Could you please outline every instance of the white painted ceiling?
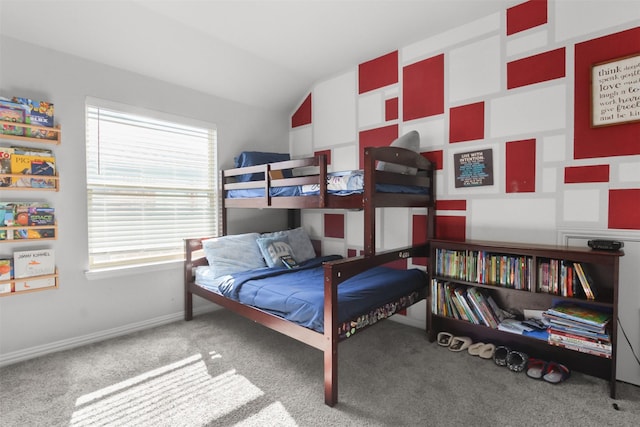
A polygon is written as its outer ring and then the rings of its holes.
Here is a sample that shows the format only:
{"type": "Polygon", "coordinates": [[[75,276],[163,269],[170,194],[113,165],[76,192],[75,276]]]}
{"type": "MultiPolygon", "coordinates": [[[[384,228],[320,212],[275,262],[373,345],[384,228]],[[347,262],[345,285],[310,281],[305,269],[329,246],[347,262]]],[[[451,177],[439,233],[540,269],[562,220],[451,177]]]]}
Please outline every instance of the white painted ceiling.
{"type": "Polygon", "coordinates": [[[289,112],[294,111],[315,83],[351,69],[356,65],[458,26],[506,9],[524,0],[399,0],[381,1],[347,0],[246,1],[198,0],[167,1],[147,0],[0,0],[0,34],[239,102],[289,112]]]}

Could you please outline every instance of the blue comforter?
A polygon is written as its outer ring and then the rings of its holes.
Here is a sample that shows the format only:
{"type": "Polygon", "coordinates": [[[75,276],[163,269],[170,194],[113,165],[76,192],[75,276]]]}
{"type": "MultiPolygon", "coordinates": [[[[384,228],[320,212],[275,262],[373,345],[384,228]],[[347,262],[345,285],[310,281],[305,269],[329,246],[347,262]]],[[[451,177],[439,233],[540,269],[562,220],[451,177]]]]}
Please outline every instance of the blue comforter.
{"type": "MultiPolygon", "coordinates": [[[[294,270],[283,268],[263,268],[230,275],[218,285],[218,291],[226,297],[258,308],[319,332],[324,331],[324,279],[323,262],[340,258],[338,255],[311,259],[294,270]]],[[[338,318],[340,322],[350,320],[373,309],[426,286],[427,280],[424,272],[417,269],[401,270],[384,267],[375,267],[347,280],[338,286],[338,318]]]]}

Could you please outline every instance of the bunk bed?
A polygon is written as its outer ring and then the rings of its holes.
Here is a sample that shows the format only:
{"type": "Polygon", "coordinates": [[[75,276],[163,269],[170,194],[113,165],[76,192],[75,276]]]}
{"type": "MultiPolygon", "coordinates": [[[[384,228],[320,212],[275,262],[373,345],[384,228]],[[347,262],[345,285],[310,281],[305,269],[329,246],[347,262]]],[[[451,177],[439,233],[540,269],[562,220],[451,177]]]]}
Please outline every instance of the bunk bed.
{"type": "MultiPolygon", "coordinates": [[[[327,172],[327,158],[322,155],[302,159],[288,160],[238,167],[222,172],[223,206],[223,235],[226,236],[227,215],[232,208],[265,208],[288,209],[291,214],[303,209],[355,209],[364,211],[364,255],[346,259],[334,256],[319,256],[303,261],[298,268],[289,269],[275,265],[220,278],[218,273],[213,285],[195,273],[211,269],[205,249],[211,238],[186,239],[186,257],[184,267],[185,301],[185,321],[193,318],[193,295],[199,296],[270,328],[323,351],[324,355],[324,396],[326,405],[335,406],[338,396],[338,343],[355,333],[372,325],[425,298],[427,293],[427,276],[420,269],[398,270],[383,265],[399,260],[428,256],[428,239],[434,236],[435,196],[434,168],[431,163],[418,153],[404,148],[390,146],[363,149],[363,169],[355,172],[332,174],[327,172]],[[427,234],[421,244],[375,253],[376,207],[411,207],[427,209],[427,234]],[[235,286],[242,286],[262,292],[268,287],[261,282],[271,278],[291,283],[313,283],[315,303],[319,303],[312,320],[286,316],[279,305],[272,306],[273,298],[265,305],[244,303],[240,297],[244,291],[235,286]],[[349,308],[346,302],[355,298],[361,304],[355,309],[349,308]],[[391,293],[376,297],[374,293],[384,289],[393,289],[391,293]],[[363,290],[363,284],[372,283],[377,290],[363,290]]],[[[290,231],[297,230],[299,215],[289,215],[290,231]]],[[[255,292],[247,297],[256,302],[255,292]]],[[[301,292],[299,285],[294,292],[301,292]]]]}

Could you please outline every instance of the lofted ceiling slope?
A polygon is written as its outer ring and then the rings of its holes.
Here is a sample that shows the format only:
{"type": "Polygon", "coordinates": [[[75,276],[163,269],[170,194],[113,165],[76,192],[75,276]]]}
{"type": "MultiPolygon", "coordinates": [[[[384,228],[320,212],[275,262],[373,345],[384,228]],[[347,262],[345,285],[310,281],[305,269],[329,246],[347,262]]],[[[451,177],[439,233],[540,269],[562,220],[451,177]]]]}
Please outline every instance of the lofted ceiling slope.
{"type": "Polygon", "coordinates": [[[10,37],[242,103],[287,112],[293,111],[309,92],[314,83],[345,71],[361,63],[458,26],[506,9],[522,0],[400,0],[380,1],[346,0],[245,1],[197,0],[168,1],[146,0],[0,0],[0,34],[10,37]]]}

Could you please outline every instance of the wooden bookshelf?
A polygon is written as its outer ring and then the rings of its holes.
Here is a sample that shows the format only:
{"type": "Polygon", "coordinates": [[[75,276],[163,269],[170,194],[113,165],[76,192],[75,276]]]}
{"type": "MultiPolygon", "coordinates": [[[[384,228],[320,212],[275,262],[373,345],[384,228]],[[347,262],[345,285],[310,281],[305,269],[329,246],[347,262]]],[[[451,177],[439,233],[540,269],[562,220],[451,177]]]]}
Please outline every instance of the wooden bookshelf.
{"type": "Polygon", "coordinates": [[[444,331],[457,335],[470,337],[475,341],[507,346],[513,350],[522,351],[531,357],[562,363],[570,369],[608,380],[610,385],[610,396],[615,399],[616,385],[619,259],[624,253],[620,251],[599,251],[586,248],[576,248],[547,245],[530,245],[484,241],[468,241],[460,242],[440,240],[431,240],[430,259],[430,292],[427,307],[428,332],[430,341],[435,341],[438,333],[444,331]],[[463,287],[477,287],[490,295],[501,308],[519,316],[523,315],[525,309],[536,310],[545,310],[562,301],[570,301],[612,313],[608,328],[612,346],[611,358],[603,357],[552,345],[548,341],[525,335],[507,332],[464,320],[440,315],[433,308],[438,306],[432,291],[433,283],[444,282],[463,287]],[[540,265],[554,259],[569,266],[579,262],[591,278],[596,296],[592,301],[579,289],[575,292],[559,286],[555,289],[540,288],[544,282],[540,265]],[[500,255],[505,258],[523,260],[530,268],[519,278],[526,279],[523,285],[522,280],[510,282],[520,271],[496,281],[481,273],[469,271],[468,259],[479,253],[500,255]],[[450,250],[460,254],[461,259],[456,259],[459,268],[445,268],[436,255],[450,250]]]}

